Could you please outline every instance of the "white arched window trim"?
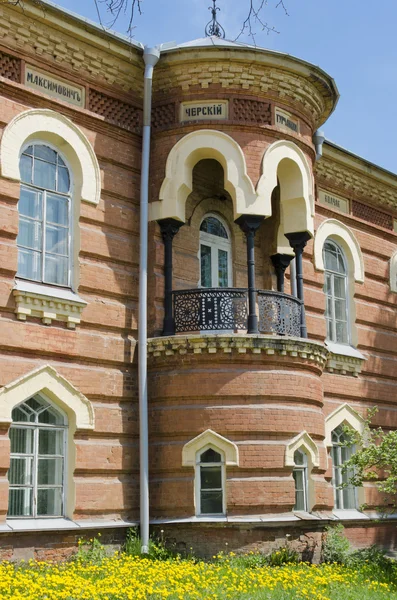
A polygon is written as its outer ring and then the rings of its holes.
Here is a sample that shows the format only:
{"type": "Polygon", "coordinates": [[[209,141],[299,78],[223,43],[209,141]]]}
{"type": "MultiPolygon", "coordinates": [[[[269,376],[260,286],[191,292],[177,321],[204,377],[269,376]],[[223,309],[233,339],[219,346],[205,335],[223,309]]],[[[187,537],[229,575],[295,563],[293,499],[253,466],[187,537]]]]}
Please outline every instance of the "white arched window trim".
{"type": "Polygon", "coordinates": [[[397,292],[397,250],[392,256],[390,260],[389,270],[390,278],[390,290],[393,292],[397,292]]]}
{"type": "Polygon", "coordinates": [[[65,516],[71,519],[73,515],[75,503],[75,487],[73,475],[75,467],[76,455],[74,440],[74,434],[76,430],[94,430],[94,412],[90,401],[50,365],[45,365],[29,373],[6,385],[0,391],[0,423],[7,424],[12,424],[12,410],[17,406],[33,396],[42,394],[56,407],[65,413],[68,419],[67,442],[67,471],[65,479],[65,516]]]}
{"type": "MultiPolygon", "coordinates": [[[[363,360],[364,356],[355,349],[358,341],[357,331],[355,326],[356,314],[354,298],[355,288],[355,282],[360,283],[364,283],[364,262],[361,250],[358,242],[352,231],[343,223],[335,219],[327,219],[320,224],[315,235],[314,242],[314,263],[317,270],[325,272],[325,268],[323,254],[324,245],[327,240],[333,241],[343,252],[347,268],[347,287],[349,328],[350,332],[350,345],[346,344],[336,344],[327,340],[326,343],[330,350],[335,354],[349,356],[353,362],[357,359],[363,360]]],[[[352,370],[359,373],[360,365],[347,365],[346,370],[352,370]]],[[[338,362],[333,361],[330,365],[334,370],[341,370],[338,362]]]]}
{"type": "Polygon", "coordinates": [[[211,448],[220,454],[222,458],[222,479],[223,501],[223,513],[225,516],[227,510],[226,487],[226,466],[238,466],[239,462],[239,455],[237,445],[226,438],[209,429],[196,437],[185,444],[182,451],[182,466],[191,467],[195,468],[194,489],[194,493],[195,511],[197,516],[206,516],[201,514],[200,489],[200,464],[198,461],[202,453],[211,448]]]}
{"type": "Polygon", "coordinates": [[[74,267],[71,290],[26,281],[18,280],[13,291],[16,303],[15,311],[18,319],[23,320],[30,316],[41,318],[44,324],[51,324],[53,319],[65,322],[68,328],[74,329],[81,319],[81,314],[86,302],[75,293],[78,287],[79,274],[78,270],[79,232],[78,224],[80,211],[80,200],[96,205],[99,201],[101,190],[100,168],[93,148],[84,133],[69,119],[60,113],[47,109],[31,109],[18,114],[5,128],[0,143],[0,165],[2,177],[20,182],[19,161],[21,150],[33,140],[38,140],[47,145],[51,145],[66,159],[74,182],[73,191],[73,225],[74,230],[73,257],[74,267]]]}
{"type": "MultiPolygon", "coordinates": [[[[327,416],[325,420],[325,445],[331,453],[333,444],[332,439],[332,432],[340,426],[346,424],[360,433],[363,433],[365,424],[364,418],[348,404],[344,403],[327,416]]],[[[356,488],[357,507],[365,503],[365,496],[364,487],[356,488]]],[[[345,509],[338,509],[344,512],[345,509]]],[[[357,509],[349,509],[353,511],[357,509]]],[[[335,508],[334,510],[339,510],[335,508]]]]}
{"type": "Polygon", "coordinates": [[[306,474],[307,480],[307,497],[306,499],[308,512],[313,508],[315,501],[315,496],[314,483],[311,474],[312,469],[319,467],[320,462],[318,446],[306,431],[303,431],[294,438],[287,444],[285,454],[285,466],[295,468],[295,459],[294,455],[297,450],[304,452],[307,458],[306,474]]]}

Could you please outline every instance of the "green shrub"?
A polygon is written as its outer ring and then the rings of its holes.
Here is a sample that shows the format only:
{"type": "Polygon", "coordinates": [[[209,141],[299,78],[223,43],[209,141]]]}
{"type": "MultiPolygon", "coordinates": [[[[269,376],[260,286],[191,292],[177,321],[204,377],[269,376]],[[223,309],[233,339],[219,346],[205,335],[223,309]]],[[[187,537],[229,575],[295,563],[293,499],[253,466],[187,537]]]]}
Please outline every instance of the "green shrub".
{"type": "MultiPolygon", "coordinates": [[[[177,555],[174,548],[167,547],[162,535],[154,537],[149,540],[149,551],[146,556],[154,560],[166,560],[173,558],[177,555]]],[[[131,528],[127,530],[126,539],[123,550],[127,555],[134,556],[141,556],[142,552],[141,550],[142,542],[137,528],[131,528]]]]}
{"type": "Polygon", "coordinates": [[[108,555],[106,548],[100,541],[101,533],[98,533],[98,537],[94,537],[87,541],[82,538],[79,539],[78,544],[78,549],[76,554],[74,558],[80,562],[84,564],[100,564],[108,555]]]}
{"type": "Polygon", "coordinates": [[[293,563],[295,564],[299,562],[300,558],[299,553],[287,545],[282,547],[277,550],[273,550],[267,557],[267,564],[270,566],[280,566],[284,564],[288,564],[293,563]]]}
{"type": "Polygon", "coordinates": [[[326,536],[322,548],[322,561],[330,563],[346,563],[350,550],[350,544],[344,534],[344,529],[343,525],[339,523],[339,524],[326,527],[326,536]]]}

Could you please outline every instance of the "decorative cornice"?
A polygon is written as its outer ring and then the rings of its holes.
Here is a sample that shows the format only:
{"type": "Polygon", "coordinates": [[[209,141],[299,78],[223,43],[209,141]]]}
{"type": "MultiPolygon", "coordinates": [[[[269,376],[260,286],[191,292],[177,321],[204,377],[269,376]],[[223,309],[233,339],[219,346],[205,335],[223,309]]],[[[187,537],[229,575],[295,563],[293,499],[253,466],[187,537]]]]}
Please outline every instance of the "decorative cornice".
{"type": "Polygon", "coordinates": [[[357,378],[360,372],[361,373],[362,368],[365,358],[360,358],[338,354],[330,352],[328,359],[326,363],[325,370],[331,373],[334,373],[342,375],[352,375],[357,378]]]}
{"type": "Polygon", "coordinates": [[[243,354],[288,356],[292,358],[304,359],[312,362],[322,369],[325,365],[329,352],[322,343],[305,339],[291,338],[282,336],[262,335],[234,334],[207,335],[194,334],[190,335],[167,336],[148,339],[148,354],[153,358],[159,357],[210,354],[228,354],[232,353],[243,354]]]}
{"type": "Polygon", "coordinates": [[[390,210],[397,211],[397,178],[393,181],[383,181],[383,178],[378,178],[375,168],[373,172],[369,173],[368,169],[359,169],[358,163],[354,168],[348,161],[343,165],[343,155],[340,153],[340,160],[335,160],[334,155],[326,156],[326,152],[322,159],[316,162],[315,168],[315,172],[317,183],[323,186],[339,190],[342,195],[354,197],[368,202],[373,205],[386,207],[390,210]]]}
{"type": "Polygon", "coordinates": [[[154,99],[179,89],[184,93],[197,89],[217,88],[235,90],[245,90],[263,99],[275,99],[292,108],[300,108],[305,114],[313,127],[317,127],[327,119],[336,105],[338,94],[333,80],[318,68],[293,58],[260,49],[207,47],[203,48],[198,52],[196,47],[180,48],[176,51],[165,53],[156,68],[156,77],[154,81],[154,99]]]}
{"type": "Polygon", "coordinates": [[[76,325],[80,323],[82,311],[87,304],[76,295],[76,299],[70,298],[66,299],[55,296],[55,292],[53,296],[42,294],[26,290],[14,289],[13,293],[16,303],[16,307],[15,312],[19,320],[25,321],[27,317],[39,317],[45,325],[50,325],[54,320],[66,322],[68,329],[75,329],[76,325]]]}

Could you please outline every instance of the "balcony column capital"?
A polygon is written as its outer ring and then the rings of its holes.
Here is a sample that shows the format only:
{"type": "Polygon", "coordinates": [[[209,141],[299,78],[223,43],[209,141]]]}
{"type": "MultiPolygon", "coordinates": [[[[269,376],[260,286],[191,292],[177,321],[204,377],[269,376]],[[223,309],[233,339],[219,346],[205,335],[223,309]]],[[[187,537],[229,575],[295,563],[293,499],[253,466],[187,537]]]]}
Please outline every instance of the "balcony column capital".
{"type": "Polygon", "coordinates": [[[277,280],[277,290],[280,292],[284,292],[284,282],[285,272],[289,265],[291,261],[294,257],[291,255],[278,253],[273,255],[270,257],[276,272],[277,280]]]}
{"type": "Polygon", "coordinates": [[[258,318],[256,312],[256,296],[255,273],[255,251],[254,242],[255,234],[265,217],[256,215],[242,215],[235,221],[246,235],[247,243],[247,261],[248,283],[248,329],[247,333],[252,334],[258,333],[258,318]]]}
{"type": "Polygon", "coordinates": [[[304,302],[303,279],[303,266],[302,257],[304,249],[311,236],[306,230],[302,232],[285,233],[285,237],[289,240],[291,246],[295,252],[296,262],[296,271],[297,297],[302,301],[301,324],[301,337],[307,338],[307,331],[305,313],[304,302]]]}
{"type": "Polygon", "coordinates": [[[185,223],[172,218],[165,218],[157,221],[159,225],[164,243],[164,287],[165,291],[164,300],[164,314],[163,335],[174,335],[175,331],[175,325],[173,316],[172,297],[172,272],[173,268],[172,259],[172,245],[174,236],[177,234],[180,228],[185,223]]]}

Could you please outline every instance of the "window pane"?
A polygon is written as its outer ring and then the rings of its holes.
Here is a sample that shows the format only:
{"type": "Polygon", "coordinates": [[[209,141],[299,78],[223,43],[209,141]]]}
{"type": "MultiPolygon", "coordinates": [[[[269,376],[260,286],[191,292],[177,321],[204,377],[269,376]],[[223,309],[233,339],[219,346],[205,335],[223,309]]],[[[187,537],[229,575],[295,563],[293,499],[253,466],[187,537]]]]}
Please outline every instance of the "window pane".
{"type": "Polygon", "coordinates": [[[200,472],[201,470],[201,489],[217,489],[222,488],[222,478],[221,467],[201,467],[200,472]]]}
{"type": "Polygon", "coordinates": [[[294,454],[294,461],[295,465],[302,465],[302,466],[306,464],[305,455],[302,451],[297,450],[294,454]]]}
{"type": "Polygon", "coordinates": [[[68,224],[68,199],[58,196],[51,194],[47,194],[46,221],[52,223],[67,226],[68,224]]]}
{"type": "Polygon", "coordinates": [[[40,455],[63,455],[63,430],[45,429],[39,429],[39,446],[38,451],[40,455]]]}
{"type": "Polygon", "coordinates": [[[27,183],[32,183],[32,170],[33,160],[30,156],[22,155],[20,159],[20,173],[21,181],[27,183]]]}
{"type": "Polygon", "coordinates": [[[294,476],[296,490],[301,491],[303,491],[304,487],[304,473],[303,469],[295,469],[293,472],[293,478],[294,476]]]}
{"type": "Polygon", "coordinates": [[[333,245],[327,244],[327,242],[324,246],[324,256],[325,268],[328,270],[334,271],[338,271],[338,260],[333,245]]]}
{"type": "Polygon", "coordinates": [[[27,428],[11,427],[9,432],[10,442],[11,447],[9,451],[13,454],[17,453],[20,454],[33,454],[33,429],[27,428]]]}
{"type": "Polygon", "coordinates": [[[345,281],[346,281],[345,277],[334,276],[334,291],[335,297],[344,299],[346,296],[346,290],[345,281]]]}
{"type": "Polygon", "coordinates": [[[295,503],[294,510],[299,511],[304,511],[306,510],[304,493],[305,492],[296,490],[295,493],[295,503]]]}
{"type": "Polygon", "coordinates": [[[37,516],[62,516],[63,509],[62,504],[62,490],[59,488],[47,488],[43,489],[38,489],[37,494],[37,516]]]}
{"type": "Polygon", "coordinates": [[[18,208],[19,214],[25,216],[33,218],[33,219],[42,220],[42,193],[27,188],[22,186],[21,188],[20,197],[18,204],[18,208]]]}
{"type": "Polygon", "coordinates": [[[47,162],[55,164],[56,162],[57,153],[49,147],[44,145],[35,145],[34,148],[34,156],[43,160],[47,161],[47,162]]]}
{"type": "Polygon", "coordinates": [[[343,500],[343,508],[346,509],[355,509],[356,507],[356,501],[355,488],[351,486],[350,486],[346,488],[343,488],[342,492],[343,500]]]}
{"type": "Polygon", "coordinates": [[[13,409],[12,414],[12,420],[15,422],[28,422],[29,418],[25,411],[20,408],[21,407],[17,407],[13,409]]]}
{"type": "Polygon", "coordinates": [[[38,485],[61,485],[63,477],[63,458],[38,458],[38,466],[37,481],[38,485]]]}
{"type": "Polygon", "coordinates": [[[348,342],[347,329],[347,324],[344,322],[336,322],[336,342],[342,343],[346,343],[348,342]]]}
{"type": "Polygon", "coordinates": [[[9,489],[9,499],[8,516],[32,516],[32,510],[33,506],[32,499],[32,488],[21,488],[17,489],[9,489]]]}
{"type": "Polygon", "coordinates": [[[55,256],[47,255],[45,261],[45,282],[62,285],[68,285],[68,258],[64,257],[55,256]]]}
{"type": "Polygon", "coordinates": [[[19,222],[19,230],[17,240],[18,245],[32,249],[41,251],[42,247],[42,226],[41,222],[25,218],[26,217],[21,216],[19,222]]]}
{"type": "Polygon", "coordinates": [[[70,181],[69,172],[67,168],[63,167],[58,167],[58,182],[57,191],[65,193],[68,193],[70,188],[70,181]]]}
{"type": "Polygon", "coordinates": [[[29,279],[32,279],[36,281],[41,281],[41,253],[30,250],[19,248],[18,251],[18,276],[29,279]]]}
{"type": "Polygon", "coordinates": [[[221,462],[221,455],[213,449],[211,447],[200,455],[200,462],[205,463],[212,463],[221,462]]]}
{"type": "Polygon", "coordinates": [[[33,179],[33,183],[39,187],[52,190],[56,190],[55,185],[56,168],[55,164],[50,164],[46,162],[39,160],[34,160],[33,179]]]}
{"type": "Polygon", "coordinates": [[[201,287],[212,287],[211,259],[211,247],[201,244],[200,249],[201,247],[201,287]]]}
{"type": "Polygon", "coordinates": [[[225,228],[221,222],[216,218],[211,216],[204,219],[200,227],[200,230],[225,239],[229,239],[225,228]]]}
{"type": "Polygon", "coordinates": [[[218,249],[218,283],[219,287],[228,287],[228,252],[222,249],[218,249]]]}
{"type": "Polygon", "coordinates": [[[33,156],[33,145],[30,146],[24,150],[23,154],[26,154],[30,156],[33,156]]]}
{"type": "Polygon", "coordinates": [[[222,491],[201,491],[201,514],[223,514],[222,491]]]}
{"type": "Polygon", "coordinates": [[[11,458],[10,463],[10,468],[8,472],[8,478],[10,485],[32,485],[32,464],[33,458],[24,458],[11,458]]]}
{"type": "Polygon", "coordinates": [[[57,254],[68,255],[68,229],[63,227],[59,227],[54,225],[46,225],[46,252],[57,254]]]}
{"type": "Polygon", "coordinates": [[[65,425],[65,420],[62,414],[55,410],[53,407],[49,406],[46,410],[40,413],[38,419],[39,423],[51,424],[58,425],[65,425]]]}
{"type": "Polygon", "coordinates": [[[341,320],[345,321],[347,316],[346,304],[346,300],[339,300],[337,299],[333,302],[335,302],[335,317],[337,320],[341,320]]]}

